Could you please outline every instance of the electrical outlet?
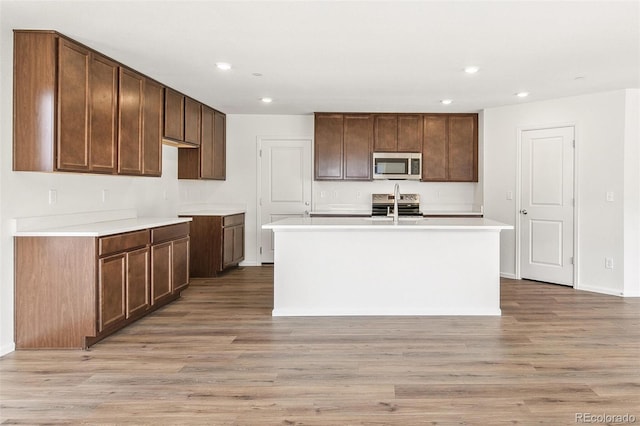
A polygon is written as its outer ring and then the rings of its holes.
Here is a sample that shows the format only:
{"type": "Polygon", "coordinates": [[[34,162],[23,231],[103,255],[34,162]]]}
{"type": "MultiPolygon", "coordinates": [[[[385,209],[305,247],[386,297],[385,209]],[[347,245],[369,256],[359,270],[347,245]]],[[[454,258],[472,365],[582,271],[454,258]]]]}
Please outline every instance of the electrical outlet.
{"type": "Polygon", "coordinates": [[[359,199],[361,198],[361,193],[362,192],[358,191],[356,193],[356,198],[359,199]]]}
{"type": "Polygon", "coordinates": [[[320,198],[325,198],[326,196],[326,191],[320,191],[320,198]]]}
{"type": "Polygon", "coordinates": [[[513,200],[513,192],[511,191],[507,191],[506,196],[506,200],[513,200]]]}
{"type": "Polygon", "coordinates": [[[614,263],[612,258],[605,258],[605,268],[608,269],[613,269],[614,267],[614,263]]]}
{"type": "Polygon", "coordinates": [[[613,191],[610,191],[606,192],[606,201],[609,202],[613,202],[614,200],[614,193],[613,191]]]}
{"type": "Polygon", "coordinates": [[[108,201],[109,195],[109,191],[107,189],[103,189],[102,192],[102,203],[106,203],[108,201]]]}
{"type": "Polygon", "coordinates": [[[48,201],[50,205],[53,205],[57,203],[57,191],[54,189],[50,189],[48,192],[48,201]]]}
{"type": "Polygon", "coordinates": [[[334,199],[338,198],[338,191],[336,190],[334,190],[332,196],[334,199]]]}

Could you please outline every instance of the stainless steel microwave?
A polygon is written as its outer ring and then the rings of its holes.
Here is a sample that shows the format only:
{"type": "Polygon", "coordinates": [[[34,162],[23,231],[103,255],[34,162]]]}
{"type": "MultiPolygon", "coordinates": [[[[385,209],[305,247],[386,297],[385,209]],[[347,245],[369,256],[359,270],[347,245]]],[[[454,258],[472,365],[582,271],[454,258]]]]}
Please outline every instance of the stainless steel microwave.
{"type": "Polygon", "coordinates": [[[421,163],[422,157],[421,153],[378,152],[373,154],[373,179],[395,179],[420,180],[422,168],[421,163]]]}

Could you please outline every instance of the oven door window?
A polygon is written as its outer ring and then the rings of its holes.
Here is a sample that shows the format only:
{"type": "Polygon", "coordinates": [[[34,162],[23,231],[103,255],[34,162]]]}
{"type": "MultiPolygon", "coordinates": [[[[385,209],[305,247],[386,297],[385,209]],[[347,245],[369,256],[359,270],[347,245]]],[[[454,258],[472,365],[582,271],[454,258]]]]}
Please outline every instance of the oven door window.
{"type": "Polygon", "coordinates": [[[375,174],[382,175],[392,174],[393,175],[401,175],[408,174],[408,160],[401,158],[396,159],[392,158],[379,158],[375,160],[375,174]]]}

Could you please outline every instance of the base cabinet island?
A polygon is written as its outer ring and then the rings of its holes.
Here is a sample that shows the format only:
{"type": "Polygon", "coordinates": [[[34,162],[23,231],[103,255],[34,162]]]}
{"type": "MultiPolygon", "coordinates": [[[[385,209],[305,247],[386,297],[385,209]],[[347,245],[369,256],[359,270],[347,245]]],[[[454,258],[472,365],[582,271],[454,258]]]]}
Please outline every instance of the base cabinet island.
{"type": "Polygon", "coordinates": [[[500,315],[500,231],[513,227],[483,218],[438,218],[400,219],[396,224],[389,218],[346,218],[306,217],[285,219],[262,226],[274,231],[275,248],[274,265],[274,301],[273,316],[409,315],[500,315]]]}
{"type": "Polygon", "coordinates": [[[15,233],[15,329],[17,349],[75,348],[84,349],[156,309],[178,298],[189,282],[189,218],[133,218],[15,233]]]}

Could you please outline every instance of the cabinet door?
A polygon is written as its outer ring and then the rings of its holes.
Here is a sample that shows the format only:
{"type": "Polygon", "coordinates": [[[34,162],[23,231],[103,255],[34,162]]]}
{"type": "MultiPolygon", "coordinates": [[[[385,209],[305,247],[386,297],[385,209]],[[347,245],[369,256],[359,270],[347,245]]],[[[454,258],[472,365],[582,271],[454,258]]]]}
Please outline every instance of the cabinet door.
{"type": "Polygon", "coordinates": [[[162,169],[162,138],[163,116],[163,98],[164,88],[159,83],[145,78],[144,82],[142,128],[143,162],[143,167],[142,174],[148,176],[160,176],[162,169]]]}
{"type": "Polygon", "coordinates": [[[227,227],[223,229],[222,238],[222,268],[220,269],[224,269],[229,265],[233,264],[234,248],[234,227],[227,227]]]}
{"type": "Polygon", "coordinates": [[[201,119],[200,115],[201,113],[201,104],[191,98],[185,97],[185,107],[184,130],[184,141],[196,145],[200,145],[201,119]]]}
{"type": "Polygon", "coordinates": [[[373,152],[397,152],[398,136],[398,117],[394,114],[390,114],[388,115],[378,115],[374,116],[374,145],[373,152]]]}
{"type": "Polygon", "coordinates": [[[427,181],[447,181],[447,115],[424,115],[424,131],[422,157],[422,180],[427,181]]]}
{"type": "Polygon", "coordinates": [[[422,116],[417,114],[415,115],[402,114],[398,116],[398,121],[397,152],[422,152],[422,147],[423,133],[422,116]]]}
{"type": "Polygon", "coordinates": [[[214,144],[215,130],[215,114],[214,110],[202,104],[201,119],[201,131],[200,158],[200,177],[204,179],[211,179],[215,178],[215,148],[214,144]]]}
{"type": "Polygon", "coordinates": [[[371,168],[372,146],[372,120],[370,115],[344,115],[344,180],[370,180],[372,172],[371,168]]]}
{"type": "Polygon", "coordinates": [[[88,171],[90,167],[89,162],[89,69],[90,51],[60,37],[58,44],[58,104],[57,125],[57,169],[64,171],[88,171]]]}
{"type": "Polygon", "coordinates": [[[144,77],[130,70],[120,67],[119,100],[118,154],[119,173],[124,174],[142,174],[142,121],[143,89],[144,77]]]}
{"type": "Polygon", "coordinates": [[[244,259],[244,225],[234,227],[233,238],[233,263],[238,263],[244,259]]]}
{"type": "Polygon", "coordinates": [[[449,121],[448,174],[449,181],[477,181],[477,115],[451,115],[449,121]]]}
{"type": "Polygon", "coordinates": [[[214,162],[213,171],[214,169],[213,179],[222,180],[226,180],[226,115],[217,111],[214,111],[214,162]]]}
{"type": "Polygon", "coordinates": [[[184,96],[181,94],[169,88],[165,88],[164,120],[164,137],[178,141],[182,141],[184,138],[184,96]]]}
{"type": "Polygon", "coordinates": [[[97,54],[92,53],[90,63],[90,106],[89,110],[90,118],[90,133],[89,137],[90,143],[89,149],[90,153],[90,170],[96,172],[115,173],[117,169],[117,104],[118,82],[118,64],[97,54]]]}
{"type": "Polygon", "coordinates": [[[315,180],[339,180],[343,178],[343,125],[344,119],[342,114],[316,114],[315,119],[315,139],[314,143],[315,159],[315,180]]]}
{"type": "Polygon", "coordinates": [[[99,264],[98,278],[99,294],[99,332],[113,324],[126,319],[125,302],[126,262],[126,254],[122,253],[106,258],[100,259],[99,264]]]}
{"type": "Polygon", "coordinates": [[[172,280],[171,255],[171,241],[164,243],[151,246],[151,301],[153,305],[160,299],[170,294],[172,290],[171,278],[172,280]]]}
{"type": "Polygon", "coordinates": [[[150,306],[149,267],[149,250],[146,246],[145,248],[126,253],[127,266],[126,289],[126,316],[128,318],[144,311],[150,306]]]}
{"type": "Polygon", "coordinates": [[[189,237],[178,240],[172,242],[172,292],[178,292],[184,288],[189,284],[189,237]]]}

